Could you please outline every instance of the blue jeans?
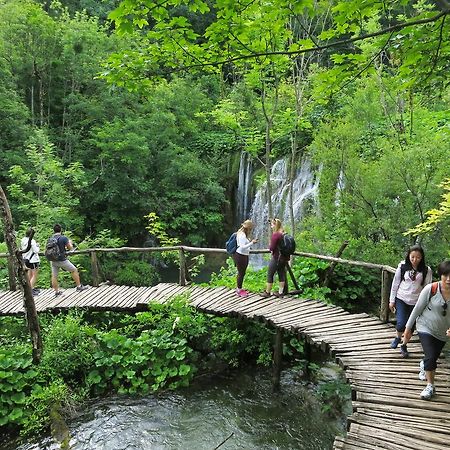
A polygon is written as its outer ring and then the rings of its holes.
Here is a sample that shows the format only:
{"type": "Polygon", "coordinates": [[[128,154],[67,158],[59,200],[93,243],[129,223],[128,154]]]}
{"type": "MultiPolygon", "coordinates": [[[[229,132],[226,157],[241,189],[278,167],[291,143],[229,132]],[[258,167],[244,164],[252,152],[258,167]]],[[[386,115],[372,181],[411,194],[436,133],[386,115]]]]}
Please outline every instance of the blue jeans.
{"type": "MultiPolygon", "coordinates": [[[[396,314],[396,321],[397,319],[396,327],[397,332],[404,332],[405,328],[407,322],[415,305],[409,305],[400,299],[396,298],[395,300],[396,314]]],[[[415,327],[413,327],[413,332],[415,327]]]]}
{"type": "Polygon", "coordinates": [[[438,339],[431,335],[427,333],[419,332],[419,338],[423,349],[424,355],[424,369],[427,371],[434,371],[437,367],[437,360],[445,344],[445,342],[438,339]]]}

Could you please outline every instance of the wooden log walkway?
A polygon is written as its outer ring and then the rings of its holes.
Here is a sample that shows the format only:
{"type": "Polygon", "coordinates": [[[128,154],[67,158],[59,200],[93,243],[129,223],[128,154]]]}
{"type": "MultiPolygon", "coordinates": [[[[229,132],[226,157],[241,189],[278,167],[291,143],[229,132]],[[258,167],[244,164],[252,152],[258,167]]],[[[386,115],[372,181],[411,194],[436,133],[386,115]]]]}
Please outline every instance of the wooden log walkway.
{"type": "MultiPolygon", "coordinates": [[[[215,315],[234,316],[263,321],[275,327],[292,332],[333,355],[345,371],[346,377],[352,387],[352,400],[353,412],[348,418],[348,430],[345,437],[336,436],[333,449],[360,450],[384,449],[395,450],[439,450],[450,449],[450,363],[445,358],[441,359],[436,378],[437,395],[430,401],[420,400],[419,395],[426,383],[418,379],[419,362],[422,357],[421,347],[416,337],[409,343],[410,358],[402,360],[398,350],[389,349],[389,345],[394,335],[394,327],[366,314],[351,314],[338,307],[314,300],[306,300],[288,296],[281,299],[273,297],[266,299],[255,293],[244,299],[236,296],[234,290],[222,287],[218,288],[188,287],[163,283],[152,287],[102,286],[78,292],[74,289],[67,289],[61,297],[54,297],[52,290],[44,290],[35,298],[37,311],[60,311],[72,308],[131,312],[145,310],[150,302],[164,303],[179,294],[189,294],[189,303],[201,311],[215,315]]],[[[23,314],[23,300],[20,292],[2,291],[0,295],[0,315],[14,315],[23,314]]]]}

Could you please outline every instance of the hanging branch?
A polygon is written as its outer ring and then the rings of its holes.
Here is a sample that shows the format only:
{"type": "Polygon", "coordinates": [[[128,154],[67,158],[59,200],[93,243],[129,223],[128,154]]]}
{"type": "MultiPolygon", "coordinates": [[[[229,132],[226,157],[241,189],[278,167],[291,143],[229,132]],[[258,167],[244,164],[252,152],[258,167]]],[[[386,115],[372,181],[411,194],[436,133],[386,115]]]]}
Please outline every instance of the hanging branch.
{"type": "MultiPolygon", "coordinates": [[[[17,249],[15,233],[11,212],[5,193],[0,184],[0,215],[2,216],[4,224],[4,235],[13,266],[14,274],[18,281],[22,291],[24,299],[24,308],[26,320],[31,335],[32,347],[32,356],[34,364],[38,364],[41,359],[43,348],[39,322],[30,283],[23,263],[22,255],[22,251],[17,249]]],[[[28,245],[31,246],[31,236],[28,245]]]]}

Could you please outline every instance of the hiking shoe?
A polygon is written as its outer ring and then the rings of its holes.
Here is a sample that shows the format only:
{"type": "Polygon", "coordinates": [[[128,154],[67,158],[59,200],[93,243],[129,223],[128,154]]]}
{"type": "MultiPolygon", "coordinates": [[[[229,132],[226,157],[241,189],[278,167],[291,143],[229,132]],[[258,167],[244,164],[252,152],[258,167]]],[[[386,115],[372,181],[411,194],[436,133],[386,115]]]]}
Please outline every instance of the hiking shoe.
{"type": "Polygon", "coordinates": [[[392,349],[396,349],[400,343],[401,342],[401,338],[395,337],[391,343],[390,346],[392,349]]]}
{"type": "Polygon", "coordinates": [[[409,353],[407,349],[407,345],[401,345],[400,347],[400,351],[401,357],[406,358],[410,357],[409,356],[409,353]]]}
{"type": "Polygon", "coordinates": [[[270,297],[271,295],[272,294],[266,291],[264,291],[260,293],[260,296],[266,298],[270,297]]]}
{"type": "Polygon", "coordinates": [[[88,287],[84,285],[81,284],[75,288],[77,289],[75,290],[79,291],[83,291],[87,289],[88,289],[88,287]]]}
{"type": "Polygon", "coordinates": [[[64,293],[61,291],[55,291],[55,297],[60,296],[64,293]]]}
{"type": "Polygon", "coordinates": [[[420,396],[422,399],[426,400],[430,400],[432,397],[436,392],[434,385],[431,384],[427,384],[427,385],[422,392],[420,396]]]}
{"type": "Polygon", "coordinates": [[[284,294],[282,293],[274,292],[273,295],[278,298],[283,298],[284,296],[284,294]]]}
{"type": "Polygon", "coordinates": [[[426,373],[424,367],[424,362],[422,359],[420,362],[420,369],[418,377],[420,380],[425,381],[426,379],[426,373]]]}
{"type": "Polygon", "coordinates": [[[35,296],[39,295],[40,291],[39,289],[32,289],[32,295],[35,296]]]}

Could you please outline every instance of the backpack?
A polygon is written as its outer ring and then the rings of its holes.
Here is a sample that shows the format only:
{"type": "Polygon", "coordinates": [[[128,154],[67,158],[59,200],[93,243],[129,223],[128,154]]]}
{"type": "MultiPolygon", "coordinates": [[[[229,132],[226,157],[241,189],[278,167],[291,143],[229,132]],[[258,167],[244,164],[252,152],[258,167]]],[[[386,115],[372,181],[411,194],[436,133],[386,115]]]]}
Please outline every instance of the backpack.
{"type": "Polygon", "coordinates": [[[65,256],[61,250],[60,246],[58,244],[58,237],[56,236],[51,236],[47,241],[45,252],[45,257],[50,261],[59,261],[63,260],[65,256]]]}
{"type": "Polygon", "coordinates": [[[430,294],[429,295],[427,304],[428,304],[433,296],[435,296],[438,290],[438,288],[439,282],[433,282],[430,290],[430,294]]]}
{"type": "Polygon", "coordinates": [[[235,232],[231,234],[229,238],[226,242],[225,245],[227,253],[231,255],[235,253],[237,249],[237,232],[235,232]]]}
{"type": "Polygon", "coordinates": [[[296,248],[296,244],[294,239],[292,235],[285,233],[280,240],[278,245],[280,252],[282,256],[289,257],[295,252],[296,248]]]}

